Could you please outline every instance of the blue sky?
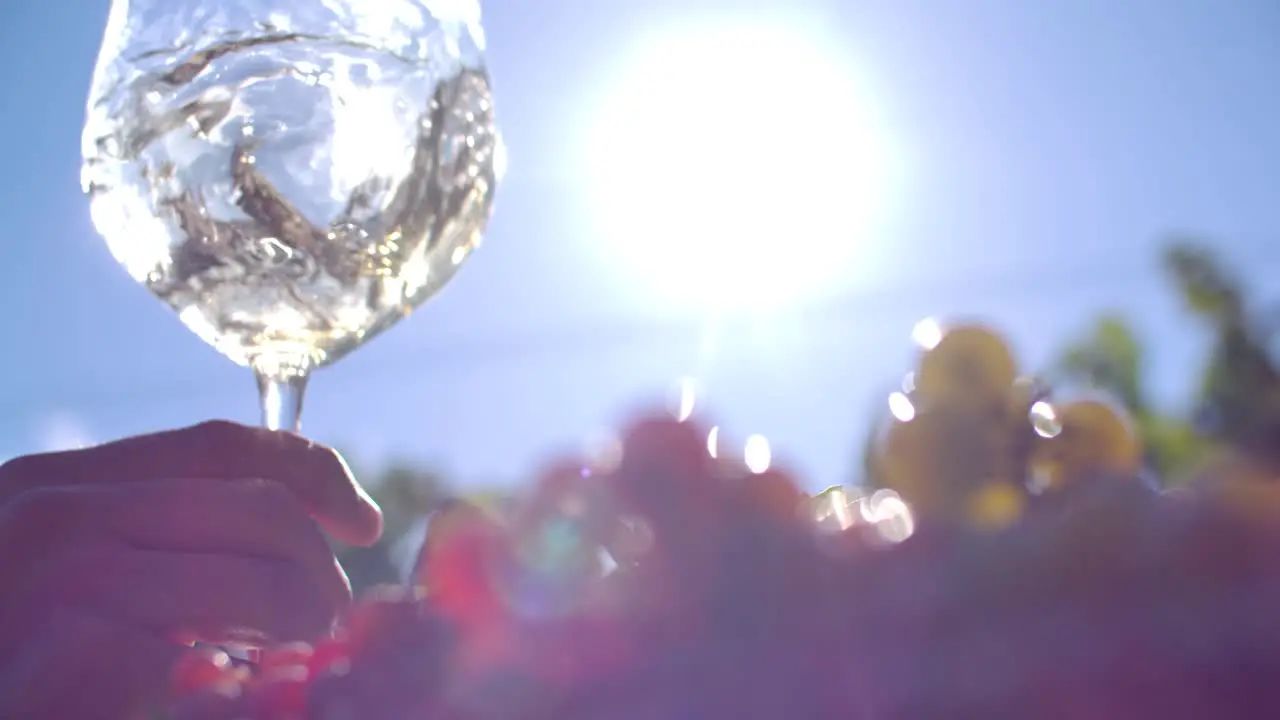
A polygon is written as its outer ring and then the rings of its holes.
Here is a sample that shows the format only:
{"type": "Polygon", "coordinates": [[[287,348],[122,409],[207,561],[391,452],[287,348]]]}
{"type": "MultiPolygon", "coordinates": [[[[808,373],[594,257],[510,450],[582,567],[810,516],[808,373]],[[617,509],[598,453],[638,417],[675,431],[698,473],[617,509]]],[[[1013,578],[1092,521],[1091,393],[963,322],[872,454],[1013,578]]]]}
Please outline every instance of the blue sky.
{"type": "MultiPolygon", "coordinates": [[[[1266,290],[1280,267],[1280,7],[1269,0],[1222,3],[1157,0],[1050,2],[939,0],[927,3],[688,0],[492,0],[485,5],[490,64],[512,163],[484,247],[446,290],[408,321],[313,380],[305,417],[309,435],[347,448],[358,464],[398,456],[438,463],[468,482],[517,480],[547,453],[570,450],[647,398],[661,398],[683,374],[698,373],[717,418],[734,434],[764,433],[813,486],[839,481],[850,467],[873,408],[910,362],[909,330],[921,316],[982,316],[1008,332],[1029,369],[1102,309],[1119,309],[1133,318],[1152,347],[1154,388],[1166,402],[1177,403],[1201,352],[1201,337],[1180,313],[1155,269],[1153,250],[1167,231],[1188,230],[1211,234],[1247,278],[1266,290]],[[705,354],[703,313],[657,301],[661,281],[628,267],[627,254],[589,222],[594,178],[581,161],[594,107],[636,60],[634,49],[684,25],[728,19],[791,23],[841,51],[871,88],[870,101],[902,150],[906,172],[892,212],[875,231],[858,236],[836,279],[799,302],[724,330],[713,355],[705,354]]],[[[0,13],[5,172],[0,177],[0,204],[7,230],[0,279],[0,378],[0,455],[131,434],[217,417],[256,422],[255,396],[248,373],[215,355],[117,267],[91,225],[78,183],[79,135],[87,89],[107,10],[107,0],[67,0],[53,3],[5,3],[0,13]]]]}

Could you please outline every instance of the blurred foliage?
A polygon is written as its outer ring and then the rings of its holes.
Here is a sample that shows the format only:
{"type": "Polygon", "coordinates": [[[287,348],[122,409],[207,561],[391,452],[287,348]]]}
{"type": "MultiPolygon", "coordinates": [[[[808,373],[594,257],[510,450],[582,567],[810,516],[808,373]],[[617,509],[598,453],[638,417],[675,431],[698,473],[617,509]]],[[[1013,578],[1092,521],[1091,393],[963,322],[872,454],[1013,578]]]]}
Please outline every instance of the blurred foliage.
{"type": "Polygon", "coordinates": [[[1165,251],[1164,263],[1188,310],[1208,327],[1215,339],[1200,381],[1198,399],[1202,429],[1208,436],[1266,468],[1273,475],[1280,472],[1280,376],[1270,351],[1274,320],[1251,306],[1248,290],[1203,241],[1179,237],[1165,251]]]}
{"type": "Polygon", "coordinates": [[[1112,314],[1097,319],[1087,333],[1062,349],[1050,377],[1055,381],[1101,391],[1127,410],[1143,443],[1145,465],[1166,485],[1180,485],[1201,465],[1212,451],[1212,444],[1197,433],[1191,419],[1163,412],[1155,407],[1150,400],[1144,381],[1146,367],[1144,349],[1137,335],[1124,319],[1112,314]]]}
{"type": "MultiPolygon", "coordinates": [[[[1144,463],[1166,486],[1182,484],[1210,463],[1231,455],[1261,468],[1268,477],[1280,474],[1280,375],[1270,349],[1275,343],[1280,313],[1261,314],[1253,307],[1250,292],[1219,258],[1209,241],[1177,235],[1166,242],[1158,262],[1189,315],[1207,327],[1212,345],[1198,379],[1189,379],[1189,407],[1178,413],[1155,406],[1146,386],[1148,350],[1127,319],[1110,313],[1095,319],[1085,333],[1064,345],[1045,375],[1055,386],[1098,391],[1127,409],[1144,443],[1144,463]]],[[[861,483],[874,487],[881,485],[874,452],[881,429],[876,423],[861,447],[861,483]]]]}
{"type": "Polygon", "coordinates": [[[367,548],[340,546],[335,548],[338,559],[346,571],[357,596],[369,588],[381,584],[399,584],[402,580],[403,570],[398,551],[403,542],[436,507],[450,497],[450,489],[442,473],[405,462],[392,462],[376,473],[357,472],[357,476],[371,496],[384,511],[384,533],[376,544],[367,548]]]}
{"type": "MultiPolygon", "coordinates": [[[[1147,388],[1148,350],[1131,324],[1119,315],[1107,314],[1095,319],[1085,332],[1062,347],[1045,376],[1056,385],[1099,391],[1127,409],[1143,441],[1145,465],[1167,486],[1182,484],[1212,463],[1242,461],[1262,469],[1260,476],[1280,475],[1280,374],[1269,352],[1276,318],[1261,315],[1251,307],[1249,291],[1219,258],[1209,242],[1187,237],[1174,237],[1166,243],[1159,263],[1188,313],[1209,330],[1212,344],[1198,381],[1187,382],[1192,391],[1188,408],[1179,413],[1155,406],[1147,388]]],[[[407,463],[393,463],[374,475],[360,475],[385,512],[386,531],[382,540],[372,548],[339,548],[339,556],[357,591],[379,583],[398,582],[401,576],[397,548],[439,504],[452,495],[444,475],[407,463]]],[[[884,409],[879,403],[872,414],[877,420],[862,442],[856,484],[878,488],[882,483],[874,452],[880,439],[884,409]]],[[[482,504],[502,504],[511,498],[503,492],[483,492],[470,498],[482,504]]]]}
{"type": "Polygon", "coordinates": [[[1219,327],[1242,322],[1245,315],[1243,289],[1238,281],[1220,262],[1216,254],[1205,241],[1186,237],[1175,237],[1166,245],[1162,260],[1166,272],[1170,277],[1183,300],[1187,310],[1219,327]]]}
{"type": "Polygon", "coordinates": [[[1062,350],[1051,377],[1075,383],[1083,383],[1104,391],[1134,414],[1140,415],[1149,411],[1142,375],[1144,357],[1140,342],[1128,324],[1118,316],[1102,316],[1085,336],[1069,344],[1062,350]]]}
{"type": "Polygon", "coordinates": [[[1178,484],[1225,454],[1238,455],[1263,469],[1267,475],[1280,474],[1280,373],[1270,351],[1274,320],[1258,312],[1250,292],[1204,239],[1182,236],[1170,238],[1163,250],[1160,264],[1187,312],[1210,332],[1211,346],[1198,380],[1187,383],[1195,390],[1190,418],[1161,413],[1152,406],[1144,389],[1144,349],[1130,326],[1121,318],[1110,316],[1098,319],[1089,334],[1063,350],[1057,369],[1059,377],[1087,384],[1109,393],[1132,413],[1147,450],[1147,465],[1169,484],[1178,484]]]}
{"type": "MultiPolygon", "coordinates": [[[[397,461],[384,465],[375,473],[366,468],[355,472],[366,490],[382,509],[384,517],[384,532],[379,541],[371,547],[363,548],[335,545],[336,555],[347,573],[356,596],[377,585],[401,583],[416,553],[418,541],[416,534],[425,531],[424,523],[431,514],[449,500],[458,497],[457,490],[443,472],[411,462],[397,461]]],[[[510,493],[490,487],[481,487],[465,494],[465,499],[480,506],[499,507],[511,499],[510,493]]]]}

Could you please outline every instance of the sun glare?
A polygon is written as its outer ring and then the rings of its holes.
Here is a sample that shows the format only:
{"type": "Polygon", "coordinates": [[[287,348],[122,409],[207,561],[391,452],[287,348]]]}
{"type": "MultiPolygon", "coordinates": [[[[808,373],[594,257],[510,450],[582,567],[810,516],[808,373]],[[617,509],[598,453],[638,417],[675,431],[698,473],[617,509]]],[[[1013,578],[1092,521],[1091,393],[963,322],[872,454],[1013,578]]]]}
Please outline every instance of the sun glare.
{"type": "Polygon", "coordinates": [[[866,275],[867,246],[895,182],[892,146],[847,58],[825,48],[820,35],[797,28],[732,27],[717,24],[659,36],[640,46],[612,81],[592,119],[585,143],[589,212],[609,262],[630,270],[668,303],[728,309],[762,305],[772,308],[829,285],[866,275]]]}

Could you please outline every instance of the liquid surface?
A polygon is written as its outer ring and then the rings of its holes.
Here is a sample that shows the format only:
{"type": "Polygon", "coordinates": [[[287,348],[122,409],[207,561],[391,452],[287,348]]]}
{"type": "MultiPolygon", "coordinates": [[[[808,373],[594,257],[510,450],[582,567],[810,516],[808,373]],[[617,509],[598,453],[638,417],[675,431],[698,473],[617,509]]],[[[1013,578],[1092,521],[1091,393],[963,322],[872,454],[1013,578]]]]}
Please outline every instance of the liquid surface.
{"type": "Polygon", "coordinates": [[[133,57],[104,58],[85,129],[83,184],[91,198],[93,219],[119,263],[175,310],[186,325],[234,361],[271,373],[273,368],[308,369],[334,361],[399,320],[441,288],[480,242],[504,160],[485,70],[404,57],[348,40],[284,33],[266,34],[133,57]]]}

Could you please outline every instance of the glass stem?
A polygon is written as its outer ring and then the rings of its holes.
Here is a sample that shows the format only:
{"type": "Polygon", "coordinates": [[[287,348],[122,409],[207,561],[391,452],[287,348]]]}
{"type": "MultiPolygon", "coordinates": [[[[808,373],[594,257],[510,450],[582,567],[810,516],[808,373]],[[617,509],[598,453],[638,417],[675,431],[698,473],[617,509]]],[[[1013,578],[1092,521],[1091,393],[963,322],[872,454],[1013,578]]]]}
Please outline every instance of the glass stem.
{"type": "Polygon", "coordinates": [[[261,409],[261,425],[272,430],[283,430],[300,434],[302,408],[309,375],[306,371],[295,370],[268,372],[261,368],[255,368],[254,372],[257,384],[261,409]]]}

